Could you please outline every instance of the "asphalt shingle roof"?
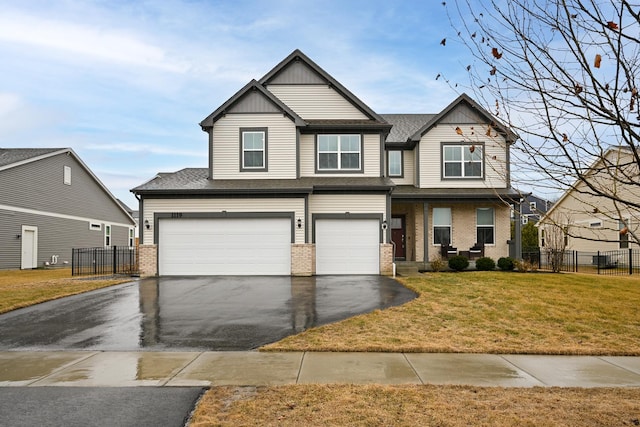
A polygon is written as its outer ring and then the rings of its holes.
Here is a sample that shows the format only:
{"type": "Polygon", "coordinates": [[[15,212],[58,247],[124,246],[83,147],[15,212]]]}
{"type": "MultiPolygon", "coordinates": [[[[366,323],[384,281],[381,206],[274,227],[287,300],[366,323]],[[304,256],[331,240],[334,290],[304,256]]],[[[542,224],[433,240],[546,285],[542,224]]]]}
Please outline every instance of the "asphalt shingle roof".
{"type": "Polygon", "coordinates": [[[182,192],[215,193],[307,193],[319,189],[334,189],[357,188],[362,190],[383,191],[391,189],[394,185],[390,179],[383,177],[341,177],[337,178],[323,177],[306,177],[295,179],[254,179],[232,180],[208,180],[208,168],[186,168],[174,173],[160,173],[156,177],[132,190],[135,193],[157,192],[161,193],[182,192]]]}
{"type": "Polygon", "coordinates": [[[6,166],[36,157],[58,151],[63,150],[63,148],[18,148],[4,149],[0,148],[0,167],[6,166]]]}
{"type": "Polygon", "coordinates": [[[380,114],[387,122],[393,126],[386,140],[389,143],[406,143],[409,138],[419,130],[428,122],[436,116],[436,114],[380,114]]]}

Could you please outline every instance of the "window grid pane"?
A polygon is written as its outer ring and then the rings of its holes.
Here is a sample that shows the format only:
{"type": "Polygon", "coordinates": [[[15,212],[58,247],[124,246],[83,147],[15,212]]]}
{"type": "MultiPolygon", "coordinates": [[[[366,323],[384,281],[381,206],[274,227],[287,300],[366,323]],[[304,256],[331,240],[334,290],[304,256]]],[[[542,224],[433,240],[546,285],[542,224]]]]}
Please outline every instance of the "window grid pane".
{"type": "Polygon", "coordinates": [[[482,165],[483,154],[481,146],[475,146],[472,153],[470,145],[460,146],[452,146],[448,145],[443,147],[443,165],[444,169],[443,173],[444,177],[463,178],[467,177],[474,178],[480,178],[483,176],[482,165]]]}
{"type": "Polygon", "coordinates": [[[361,166],[361,144],[360,135],[318,135],[318,170],[360,170],[361,166]]]}
{"type": "Polygon", "coordinates": [[[265,166],[264,162],[265,144],[265,133],[263,132],[248,131],[242,133],[243,139],[243,159],[242,168],[264,168],[265,166]]]}

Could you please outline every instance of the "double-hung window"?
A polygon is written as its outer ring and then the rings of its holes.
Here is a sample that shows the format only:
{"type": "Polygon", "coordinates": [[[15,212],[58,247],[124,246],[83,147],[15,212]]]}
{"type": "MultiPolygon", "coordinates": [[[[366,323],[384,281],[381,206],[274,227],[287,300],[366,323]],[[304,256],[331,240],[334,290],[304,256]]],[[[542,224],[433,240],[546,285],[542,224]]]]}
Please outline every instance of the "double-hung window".
{"type": "Polygon", "coordinates": [[[461,145],[453,145],[445,144],[443,147],[443,178],[483,178],[483,146],[467,144],[461,145]]]}
{"type": "Polygon", "coordinates": [[[618,222],[619,236],[619,248],[622,249],[628,249],[629,247],[629,240],[628,227],[623,220],[619,220],[618,222]]]}
{"type": "Polygon", "coordinates": [[[105,225],[104,232],[104,246],[107,247],[111,247],[111,225],[105,225]]]}
{"type": "Polygon", "coordinates": [[[265,171],[267,168],[267,128],[245,128],[240,130],[241,132],[241,167],[241,171],[265,171]]]}
{"type": "Polygon", "coordinates": [[[317,167],[318,171],[361,171],[362,158],[361,135],[357,134],[346,134],[342,135],[332,134],[323,134],[317,136],[317,167]]]}
{"type": "Polygon", "coordinates": [[[448,245],[452,243],[451,234],[452,223],[451,218],[451,208],[433,208],[433,233],[434,245],[448,245]]]}
{"type": "Polygon", "coordinates": [[[403,177],[403,152],[399,150],[388,151],[387,160],[388,158],[388,177],[403,177]]]}
{"type": "Polygon", "coordinates": [[[476,241],[480,244],[489,244],[491,245],[495,243],[495,225],[494,208],[478,208],[476,211],[476,228],[477,232],[476,241]]]}

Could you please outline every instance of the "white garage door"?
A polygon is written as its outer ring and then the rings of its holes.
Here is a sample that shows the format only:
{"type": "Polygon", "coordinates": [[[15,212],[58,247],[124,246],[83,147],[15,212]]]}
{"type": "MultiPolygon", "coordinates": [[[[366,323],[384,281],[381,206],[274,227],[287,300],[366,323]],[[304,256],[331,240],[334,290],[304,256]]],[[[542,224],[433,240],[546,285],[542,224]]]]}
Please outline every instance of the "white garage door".
{"type": "Polygon", "coordinates": [[[159,275],[291,275],[291,220],[284,218],[217,218],[215,219],[159,219],[159,275]]]}
{"type": "Polygon", "coordinates": [[[315,236],[316,244],[316,274],[379,274],[379,221],[374,219],[332,220],[316,220],[315,236]]]}

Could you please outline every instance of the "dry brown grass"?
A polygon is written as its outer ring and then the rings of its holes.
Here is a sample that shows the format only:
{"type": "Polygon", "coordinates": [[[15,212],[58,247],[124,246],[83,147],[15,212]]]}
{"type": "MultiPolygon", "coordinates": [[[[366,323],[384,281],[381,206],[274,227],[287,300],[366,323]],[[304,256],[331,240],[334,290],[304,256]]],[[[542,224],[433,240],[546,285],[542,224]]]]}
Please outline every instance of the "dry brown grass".
{"type": "Polygon", "coordinates": [[[399,279],[407,286],[421,294],[417,299],[402,306],[358,316],[333,324],[311,329],[302,333],[263,347],[267,351],[350,351],[515,353],[597,355],[640,355],[640,277],[619,277],[576,274],[554,274],[542,273],[530,274],[495,272],[465,272],[461,273],[431,273],[422,277],[399,279]]]}
{"type": "Polygon", "coordinates": [[[225,387],[213,388],[202,398],[190,427],[215,426],[369,426],[375,425],[414,426],[609,426],[640,425],[640,389],[610,388],[584,389],[562,388],[484,388],[461,386],[294,385],[288,386],[258,388],[248,387],[225,387]]]}
{"type": "Polygon", "coordinates": [[[2,313],[55,299],[130,281],[130,278],[114,279],[98,279],[89,277],[81,278],[71,278],[71,269],[51,269],[49,270],[0,270],[0,313],[2,313]]]}

